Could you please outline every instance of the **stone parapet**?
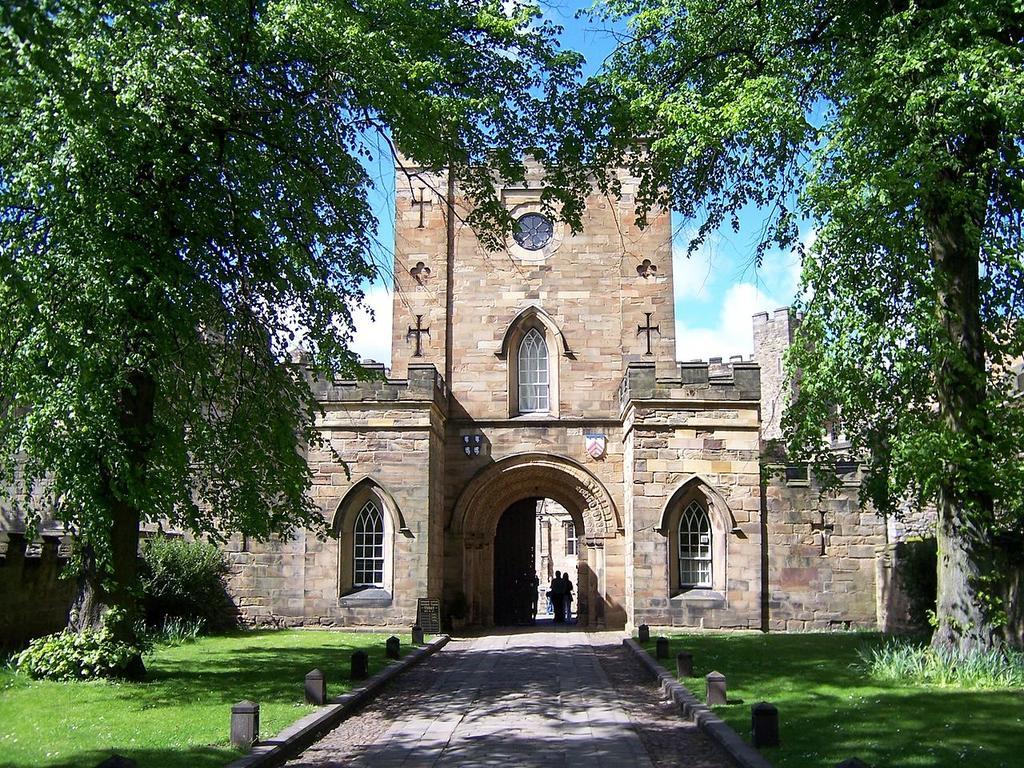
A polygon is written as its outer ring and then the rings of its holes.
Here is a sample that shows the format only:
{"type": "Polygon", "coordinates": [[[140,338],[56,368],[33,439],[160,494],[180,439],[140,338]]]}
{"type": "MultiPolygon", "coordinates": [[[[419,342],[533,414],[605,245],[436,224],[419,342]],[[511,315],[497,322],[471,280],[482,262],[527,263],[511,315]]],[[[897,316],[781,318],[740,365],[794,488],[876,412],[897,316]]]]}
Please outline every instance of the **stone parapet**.
{"type": "Polygon", "coordinates": [[[404,379],[388,379],[383,364],[363,364],[367,377],[354,380],[339,380],[331,382],[320,380],[312,382],[312,388],[319,401],[324,403],[345,402],[382,402],[411,401],[433,403],[443,410],[446,406],[447,395],[445,380],[432,363],[414,364],[408,365],[408,376],[404,379]]]}
{"type": "Polygon", "coordinates": [[[620,384],[618,393],[621,412],[625,410],[631,401],[644,400],[701,401],[717,400],[724,401],[758,401],[760,397],[760,369],[757,363],[735,359],[726,365],[718,359],[710,361],[677,362],[676,375],[671,377],[657,377],[654,362],[630,363],[620,384]]]}

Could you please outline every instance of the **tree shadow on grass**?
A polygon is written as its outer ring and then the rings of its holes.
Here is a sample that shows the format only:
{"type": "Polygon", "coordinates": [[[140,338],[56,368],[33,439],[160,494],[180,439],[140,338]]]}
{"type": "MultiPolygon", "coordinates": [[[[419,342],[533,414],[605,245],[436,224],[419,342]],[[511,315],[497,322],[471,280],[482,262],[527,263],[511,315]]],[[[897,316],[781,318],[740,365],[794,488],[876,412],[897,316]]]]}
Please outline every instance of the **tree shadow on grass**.
{"type": "MultiPolygon", "coordinates": [[[[257,632],[207,638],[180,646],[159,648],[149,660],[149,677],[142,682],[66,684],[70,709],[48,712],[45,720],[33,719],[31,703],[26,699],[27,717],[38,747],[32,760],[0,753],[0,768],[41,764],[91,768],[115,752],[137,760],[140,766],[195,768],[222,766],[239,754],[227,746],[231,704],[245,698],[261,702],[262,735],[267,739],[307,711],[304,699],[304,675],[316,666],[327,673],[330,696],[338,695],[361,683],[348,680],[351,654],[355,649],[367,649],[371,674],[385,667],[384,638],[371,635],[313,634],[257,632]],[[70,755],[67,759],[52,757],[53,753],[70,755]]],[[[62,696],[60,686],[49,694],[62,696]]]]}
{"type": "Polygon", "coordinates": [[[330,646],[297,647],[291,644],[263,640],[258,646],[244,647],[232,652],[218,650],[200,659],[153,661],[145,681],[121,687],[118,697],[148,705],[174,705],[201,700],[229,704],[245,699],[261,702],[301,702],[304,698],[304,676],[315,667],[326,673],[329,696],[341,695],[362,682],[349,680],[352,653],[357,650],[366,650],[368,657],[370,676],[391,663],[386,657],[382,640],[371,645],[341,644],[330,646]]]}
{"type": "MultiPolygon", "coordinates": [[[[66,760],[53,764],[57,768],[93,768],[104,760],[115,754],[135,760],[140,768],[221,768],[231,761],[241,756],[241,752],[228,748],[198,746],[189,748],[175,749],[140,749],[125,745],[119,746],[115,744],[109,749],[84,751],[73,755],[66,760]]],[[[5,761],[0,756],[0,768],[24,768],[24,764],[17,764],[5,761]]]]}
{"type": "MultiPolygon", "coordinates": [[[[768,699],[779,708],[782,746],[764,751],[769,760],[780,768],[826,765],[857,755],[871,764],[900,768],[956,765],[960,768],[993,768],[1018,766],[1024,750],[1024,722],[1019,714],[1024,706],[1024,690],[971,690],[903,685],[875,680],[858,663],[857,649],[883,643],[884,637],[876,633],[834,633],[794,635],[696,635],[673,636],[666,667],[674,670],[674,654],[685,649],[693,654],[695,678],[684,681],[703,700],[703,676],[713,669],[726,675],[730,692],[740,694],[750,703],[768,699]]],[[[729,705],[714,710],[745,738],[749,738],[750,707],[729,705]]],[[[653,640],[645,647],[654,650],[653,640]]]]}
{"type": "MultiPolygon", "coordinates": [[[[923,766],[957,766],[961,768],[1007,768],[1019,766],[1024,746],[1024,733],[1018,715],[1024,702],[1024,695],[991,692],[935,691],[918,689],[915,693],[904,690],[882,691],[854,703],[844,696],[816,693],[802,700],[789,697],[779,702],[781,748],[763,751],[769,760],[778,767],[834,764],[856,755],[872,765],[884,765],[890,768],[919,768],[923,766]]],[[[749,736],[750,718],[749,707],[742,708],[726,706],[715,710],[744,737],[749,736]]]]}

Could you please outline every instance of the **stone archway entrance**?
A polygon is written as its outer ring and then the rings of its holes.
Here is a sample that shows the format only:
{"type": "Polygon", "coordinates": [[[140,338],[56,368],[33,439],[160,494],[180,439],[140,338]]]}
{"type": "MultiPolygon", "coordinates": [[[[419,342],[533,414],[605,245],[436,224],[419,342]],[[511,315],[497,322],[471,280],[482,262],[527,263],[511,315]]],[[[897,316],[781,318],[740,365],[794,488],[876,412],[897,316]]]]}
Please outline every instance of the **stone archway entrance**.
{"type": "Polygon", "coordinates": [[[467,623],[479,626],[494,626],[495,539],[500,518],[510,506],[527,499],[550,498],[565,508],[576,522],[580,534],[579,569],[576,590],[578,620],[580,625],[592,627],[617,626],[626,620],[620,597],[624,594],[623,539],[618,511],[604,486],[585,468],[568,458],[553,455],[532,453],[508,457],[485,468],[470,481],[457,501],[449,524],[450,540],[457,552],[461,550],[461,586],[469,606],[467,623]],[[616,566],[609,571],[609,560],[616,566]]]}

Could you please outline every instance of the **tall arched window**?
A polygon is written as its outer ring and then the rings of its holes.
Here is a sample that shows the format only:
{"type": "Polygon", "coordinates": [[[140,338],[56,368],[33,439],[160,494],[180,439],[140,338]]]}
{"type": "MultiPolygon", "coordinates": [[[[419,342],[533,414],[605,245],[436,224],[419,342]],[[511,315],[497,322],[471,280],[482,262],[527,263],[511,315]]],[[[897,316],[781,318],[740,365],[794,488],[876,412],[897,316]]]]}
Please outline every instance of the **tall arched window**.
{"type": "Polygon", "coordinates": [[[362,508],[356,519],[353,531],[353,586],[384,586],[384,521],[382,511],[371,499],[362,508]]]}
{"type": "Polygon", "coordinates": [[[525,336],[520,346],[518,358],[519,390],[519,412],[524,413],[548,412],[550,408],[549,401],[549,382],[548,349],[543,335],[534,327],[525,336]]]}
{"type": "Polygon", "coordinates": [[[690,502],[681,514],[678,531],[678,553],[679,583],[681,588],[710,588],[712,584],[712,533],[709,516],[706,510],[697,500],[690,502]]]}

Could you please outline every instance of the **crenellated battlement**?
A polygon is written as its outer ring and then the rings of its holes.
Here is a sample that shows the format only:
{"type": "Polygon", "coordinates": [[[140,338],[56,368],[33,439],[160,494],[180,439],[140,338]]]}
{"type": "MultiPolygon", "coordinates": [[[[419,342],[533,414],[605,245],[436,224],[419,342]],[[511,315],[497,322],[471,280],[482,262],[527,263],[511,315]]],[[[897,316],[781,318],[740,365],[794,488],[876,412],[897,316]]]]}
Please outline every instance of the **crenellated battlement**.
{"type": "Polygon", "coordinates": [[[713,358],[708,361],[690,361],[677,363],[677,375],[670,377],[657,377],[654,363],[630,363],[619,387],[619,397],[620,409],[624,409],[631,400],[643,400],[703,401],[712,400],[735,401],[758,401],[760,397],[760,369],[757,363],[735,355],[727,364],[720,358],[713,358]]]}
{"type": "Polygon", "coordinates": [[[388,379],[385,365],[378,363],[364,363],[365,378],[329,382],[320,380],[312,383],[313,391],[321,403],[351,402],[393,402],[402,401],[431,402],[444,409],[446,402],[446,391],[444,378],[432,363],[413,363],[408,366],[408,377],[404,379],[388,379]]]}

